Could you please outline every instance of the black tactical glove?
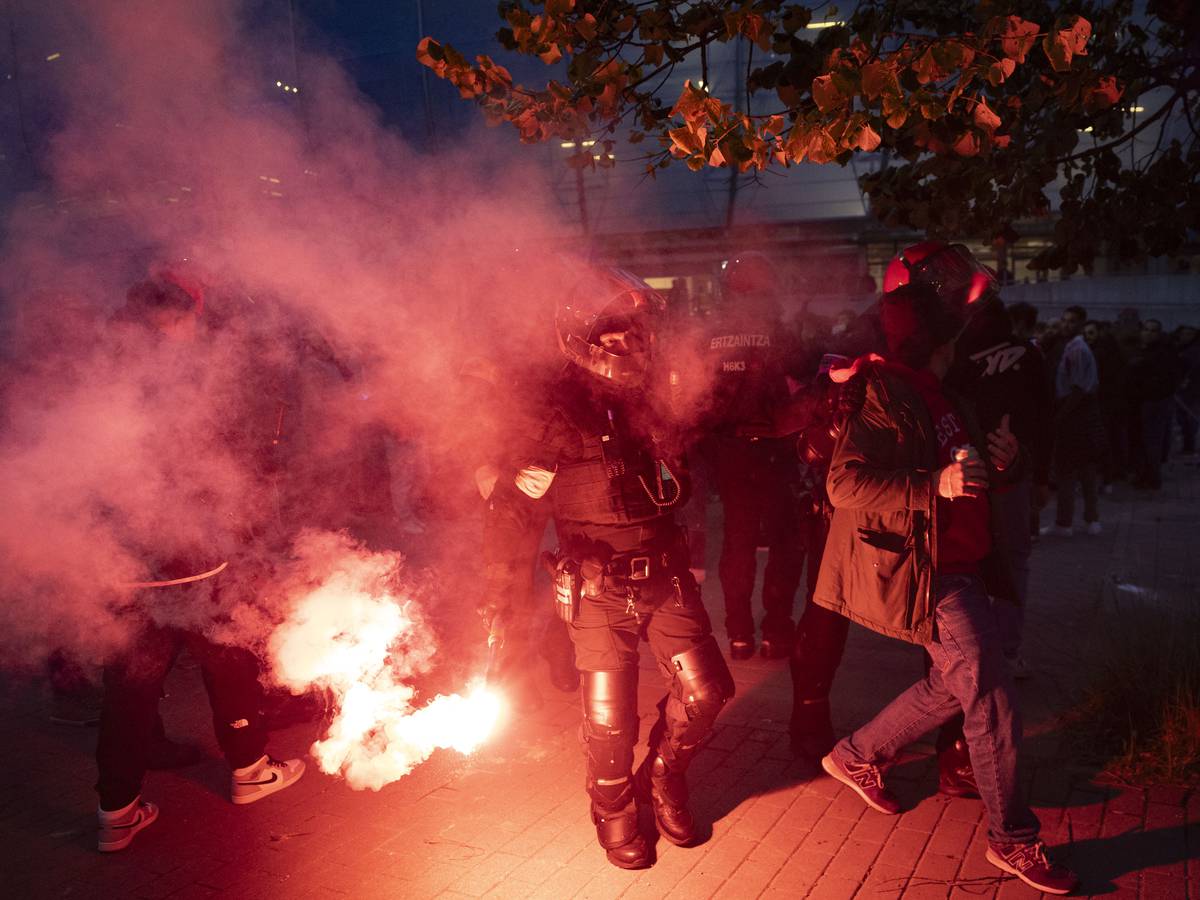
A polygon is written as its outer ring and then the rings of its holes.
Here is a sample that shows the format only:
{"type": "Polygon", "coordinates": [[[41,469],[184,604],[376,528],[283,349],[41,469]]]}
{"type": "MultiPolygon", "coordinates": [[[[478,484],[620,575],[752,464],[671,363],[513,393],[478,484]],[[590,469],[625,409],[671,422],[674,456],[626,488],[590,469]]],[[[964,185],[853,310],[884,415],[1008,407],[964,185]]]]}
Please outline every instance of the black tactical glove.
{"type": "Polygon", "coordinates": [[[835,419],[839,427],[848,419],[858,414],[865,402],[866,396],[866,379],[860,374],[856,374],[847,381],[841,384],[837,395],[835,419]]]}

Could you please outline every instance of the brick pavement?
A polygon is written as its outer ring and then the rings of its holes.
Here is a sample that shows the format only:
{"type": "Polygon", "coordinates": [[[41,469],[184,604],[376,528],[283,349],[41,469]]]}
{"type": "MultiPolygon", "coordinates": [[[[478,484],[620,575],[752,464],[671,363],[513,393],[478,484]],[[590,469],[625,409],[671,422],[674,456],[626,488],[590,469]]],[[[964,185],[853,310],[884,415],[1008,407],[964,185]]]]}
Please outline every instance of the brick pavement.
{"type": "MultiPolygon", "coordinates": [[[[695,764],[693,795],[706,840],[697,848],[680,849],[659,840],[654,868],[628,873],[606,864],[587,817],[575,698],[553,696],[538,715],[512,724],[500,738],[471,758],[442,752],[404,779],[378,792],[356,792],[312,769],[295,788],[250,807],[233,807],[224,798],[227,773],[218,758],[197,673],[185,660],[173,675],[164,711],[170,732],[206,740],[209,760],[178,773],[150,773],[145,794],[163,807],[160,820],[123,853],[103,857],[94,851],[93,732],[50,725],[39,689],[21,680],[1,683],[3,767],[0,777],[0,892],[9,897],[136,898],[420,898],[425,897],[626,898],[1020,898],[1035,893],[986,864],[981,805],[937,796],[931,746],[917,744],[890,775],[908,811],[891,818],[868,810],[835,780],[798,769],[785,740],[791,693],[785,664],[755,660],[732,664],[739,692],[695,764]]],[[[1025,784],[1047,836],[1084,875],[1086,892],[1108,897],[1193,898],[1200,895],[1200,791],[1105,784],[1071,759],[1061,720],[1095,663],[1088,644],[1106,626],[1111,608],[1140,589],[1160,602],[1194,602],[1200,573],[1194,538],[1200,518],[1200,469],[1175,462],[1167,471],[1167,489],[1154,498],[1122,488],[1102,502],[1106,532],[1097,538],[1045,539],[1036,548],[1026,653],[1037,674],[1021,686],[1027,728],[1025,784]]],[[[921,673],[920,651],[855,628],[834,693],[837,727],[844,732],[864,720],[921,673]]],[[[275,733],[272,752],[299,755],[315,737],[312,724],[275,733]]],[[[656,673],[645,667],[640,698],[648,720],[658,693],[656,673]]],[[[705,600],[719,622],[720,593],[710,581],[705,600]]]]}

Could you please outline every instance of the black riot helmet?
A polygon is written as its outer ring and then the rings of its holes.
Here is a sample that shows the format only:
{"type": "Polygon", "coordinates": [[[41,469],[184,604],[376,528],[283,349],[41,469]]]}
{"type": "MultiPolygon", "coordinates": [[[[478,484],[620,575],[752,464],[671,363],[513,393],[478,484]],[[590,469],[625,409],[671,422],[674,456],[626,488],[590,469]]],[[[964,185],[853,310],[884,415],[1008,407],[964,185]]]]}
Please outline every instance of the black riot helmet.
{"type": "Polygon", "coordinates": [[[884,286],[885,294],[906,284],[926,284],[933,288],[945,304],[959,312],[974,313],[973,305],[998,296],[999,284],[994,271],[983,264],[961,243],[950,244],[940,241],[925,241],[903,249],[890,263],[885,273],[884,286]]]}
{"type": "Polygon", "coordinates": [[[556,332],[560,350],[571,363],[617,387],[633,388],[643,386],[651,364],[657,331],[666,310],[666,300],[644,281],[621,269],[604,266],[589,266],[580,271],[571,287],[559,300],[556,311],[556,332]]]}
{"type": "Polygon", "coordinates": [[[776,300],[782,292],[783,280],[778,269],[768,256],[760,251],[748,250],[735,254],[722,263],[720,282],[723,296],[726,301],[733,301],[741,298],[766,296],[776,300]]]}

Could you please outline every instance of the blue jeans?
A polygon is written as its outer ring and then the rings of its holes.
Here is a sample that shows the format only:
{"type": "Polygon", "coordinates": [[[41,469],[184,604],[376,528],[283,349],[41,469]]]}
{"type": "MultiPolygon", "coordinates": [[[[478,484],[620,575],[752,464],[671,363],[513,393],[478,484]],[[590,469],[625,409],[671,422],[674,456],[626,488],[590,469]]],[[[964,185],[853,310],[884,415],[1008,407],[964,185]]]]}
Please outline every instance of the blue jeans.
{"type": "Polygon", "coordinates": [[[1002,654],[996,622],[982,581],[976,576],[951,575],[935,577],[937,640],[925,646],[933,662],[928,674],[894,700],[872,720],[838,743],[832,752],[839,762],[884,765],[896,757],[903,747],[962,711],[964,715],[964,731],[978,788],[988,815],[988,840],[994,844],[1021,844],[1037,839],[1039,821],[1021,797],[1017,777],[1017,754],[1022,731],[1013,682],[1002,654]]]}

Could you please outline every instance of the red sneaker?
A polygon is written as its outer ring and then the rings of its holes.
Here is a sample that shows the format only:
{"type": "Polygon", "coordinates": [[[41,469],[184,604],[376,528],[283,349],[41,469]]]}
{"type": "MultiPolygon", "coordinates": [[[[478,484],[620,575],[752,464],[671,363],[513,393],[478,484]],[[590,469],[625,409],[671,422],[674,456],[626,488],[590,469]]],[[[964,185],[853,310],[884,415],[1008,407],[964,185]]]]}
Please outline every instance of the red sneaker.
{"type": "Polygon", "coordinates": [[[832,752],[821,759],[822,768],[830,775],[855,791],[872,809],[885,814],[893,815],[901,812],[901,806],[898,800],[884,787],[879,767],[869,764],[841,763],[834,756],[832,752]]]}
{"type": "Polygon", "coordinates": [[[1042,892],[1061,895],[1069,893],[1079,884],[1076,875],[1064,866],[1054,863],[1047,858],[1044,844],[1039,840],[1027,844],[1005,845],[990,845],[986,853],[987,860],[999,869],[1016,876],[1030,886],[1042,892]]]}

